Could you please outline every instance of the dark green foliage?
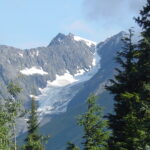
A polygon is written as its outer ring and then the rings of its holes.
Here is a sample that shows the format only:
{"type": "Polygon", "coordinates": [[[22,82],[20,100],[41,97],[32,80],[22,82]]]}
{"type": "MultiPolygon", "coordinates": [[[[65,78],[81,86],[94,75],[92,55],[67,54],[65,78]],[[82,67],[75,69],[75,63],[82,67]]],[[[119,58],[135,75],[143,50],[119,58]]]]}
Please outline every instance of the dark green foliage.
{"type": "Polygon", "coordinates": [[[141,90],[145,89],[145,91],[148,95],[149,97],[150,95],[149,89],[145,87],[148,87],[150,83],[150,2],[147,2],[146,6],[143,7],[143,10],[140,11],[140,17],[136,18],[136,21],[143,30],[141,34],[142,35],[142,39],[139,42],[139,50],[138,57],[139,59],[138,64],[138,68],[139,72],[138,77],[140,79],[139,84],[139,88],[141,88],[141,90]]]}
{"type": "Polygon", "coordinates": [[[116,69],[118,73],[115,76],[115,80],[111,80],[111,85],[106,87],[108,90],[115,95],[115,114],[111,114],[108,116],[109,120],[110,126],[113,132],[112,137],[111,137],[109,142],[111,143],[109,145],[110,149],[116,150],[114,149],[120,150],[124,149],[125,150],[137,150],[141,148],[145,147],[144,140],[146,134],[145,130],[141,124],[142,120],[138,119],[141,114],[139,111],[141,107],[141,99],[139,95],[139,84],[138,71],[139,73],[138,66],[138,55],[139,51],[136,50],[134,45],[132,43],[132,38],[133,34],[132,30],[129,30],[129,36],[123,39],[125,47],[124,47],[122,51],[118,53],[117,58],[117,62],[121,65],[121,69],[116,69]]]}
{"type": "MultiPolygon", "coordinates": [[[[132,92],[135,91],[134,88],[136,88],[136,83],[134,82],[136,77],[135,74],[136,76],[136,53],[137,51],[135,49],[136,46],[132,43],[133,32],[130,28],[129,33],[130,34],[125,35],[125,36],[122,40],[124,44],[124,46],[120,52],[117,52],[116,61],[120,64],[121,68],[117,68],[115,69],[117,73],[115,76],[115,80],[110,80],[111,84],[111,86],[107,86],[107,89],[111,91],[111,93],[115,94],[118,93],[118,94],[124,92],[124,91],[128,91],[132,92]]],[[[118,98],[119,100],[119,97],[116,94],[116,100],[118,98]]]]}
{"type": "Polygon", "coordinates": [[[139,111],[141,115],[139,115],[139,119],[142,121],[142,125],[144,129],[145,133],[144,139],[143,141],[144,145],[148,145],[150,147],[150,108],[150,1],[147,1],[147,3],[140,12],[140,16],[136,18],[136,21],[142,29],[142,34],[141,32],[142,38],[139,42],[139,48],[138,59],[139,59],[137,68],[138,68],[138,90],[139,96],[141,100],[141,103],[139,111]]]}
{"type": "Polygon", "coordinates": [[[137,57],[136,59],[137,50],[135,50],[135,46],[132,42],[133,32],[130,28],[128,36],[127,34],[123,40],[124,44],[123,50],[117,53],[116,61],[120,64],[121,68],[116,68],[117,73],[114,80],[109,80],[111,81],[111,85],[107,86],[107,88],[111,93],[115,95],[114,99],[115,101],[115,107],[114,105],[115,114],[109,114],[108,119],[109,117],[109,123],[111,130],[112,128],[113,133],[110,139],[110,149],[115,150],[115,149],[120,150],[124,149],[125,150],[134,150],[134,141],[136,137],[137,132],[135,130],[131,130],[131,126],[132,124],[132,129],[136,129],[135,124],[136,126],[137,117],[136,117],[134,112],[138,102],[137,101],[134,96],[133,96],[137,89],[136,90],[137,84],[136,78],[137,70],[137,57]]]}
{"type": "Polygon", "coordinates": [[[96,97],[93,95],[92,95],[88,98],[87,102],[88,108],[87,112],[79,117],[78,124],[84,128],[84,137],[83,135],[84,142],[82,143],[84,146],[84,150],[103,150],[107,149],[107,141],[109,136],[109,132],[107,130],[106,132],[107,124],[107,123],[104,119],[103,121],[102,112],[102,108],[96,104],[96,97]]]}
{"type": "Polygon", "coordinates": [[[20,93],[22,89],[18,86],[16,85],[12,82],[9,83],[7,88],[9,93],[14,97],[15,97],[20,93]]]}
{"type": "Polygon", "coordinates": [[[74,144],[70,142],[68,142],[67,150],[79,150],[79,148],[74,144]]]}
{"type": "Polygon", "coordinates": [[[17,150],[16,132],[16,120],[19,116],[21,112],[21,100],[17,97],[20,92],[21,92],[21,88],[13,83],[14,82],[11,82],[9,83],[7,88],[10,95],[10,97],[9,98],[4,101],[6,101],[5,106],[7,110],[7,114],[9,114],[10,118],[9,122],[9,126],[11,129],[11,134],[13,141],[12,140],[12,145],[10,146],[12,150],[17,150]]]}
{"type": "Polygon", "coordinates": [[[36,106],[36,104],[34,99],[32,99],[31,108],[30,117],[29,115],[29,120],[27,121],[28,127],[28,131],[27,138],[25,140],[25,145],[23,147],[24,150],[42,150],[46,149],[44,147],[45,141],[49,138],[41,135],[40,136],[39,129],[39,124],[36,109],[37,111],[36,106]]]}
{"type": "Polygon", "coordinates": [[[17,150],[16,139],[16,118],[19,116],[20,112],[21,103],[19,99],[17,97],[20,92],[21,92],[21,88],[20,88],[12,82],[10,82],[7,88],[8,90],[9,96],[8,98],[4,100],[4,103],[0,105],[0,149],[5,150],[17,150]]]}
{"type": "Polygon", "coordinates": [[[3,150],[10,150],[10,129],[8,124],[9,122],[9,117],[6,111],[7,110],[5,110],[3,105],[0,105],[0,149],[3,150]]]}
{"type": "Polygon", "coordinates": [[[142,28],[142,38],[137,46],[137,51],[131,41],[132,37],[132,33],[130,29],[129,37],[124,39],[125,43],[125,48],[124,46],[123,51],[118,53],[117,60],[121,67],[121,69],[116,69],[118,73],[115,76],[115,80],[111,80],[111,85],[106,88],[115,95],[115,114],[111,114],[108,116],[110,124],[110,128],[112,129],[113,133],[110,139],[109,149],[114,150],[144,150],[149,149],[150,145],[150,104],[150,3],[148,0],[147,3],[143,8],[140,13],[140,17],[135,19],[142,28]]]}

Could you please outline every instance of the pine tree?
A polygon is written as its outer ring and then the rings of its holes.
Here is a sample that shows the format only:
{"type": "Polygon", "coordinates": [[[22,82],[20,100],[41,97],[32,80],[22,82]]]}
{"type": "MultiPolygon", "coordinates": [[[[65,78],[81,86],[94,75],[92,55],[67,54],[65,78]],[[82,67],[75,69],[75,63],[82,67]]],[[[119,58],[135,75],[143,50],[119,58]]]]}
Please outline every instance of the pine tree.
{"type": "Polygon", "coordinates": [[[12,130],[11,132],[12,134],[12,141],[13,139],[11,149],[13,150],[17,150],[16,132],[16,120],[19,116],[21,111],[21,100],[17,98],[18,94],[20,93],[22,89],[17,85],[16,85],[12,82],[9,83],[7,88],[10,95],[10,97],[5,101],[7,101],[6,104],[7,113],[9,114],[10,118],[10,126],[12,130]]]}
{"type": "Polygon", "coordinates": [[[96,104],[96,97],[93,95],[92,95],[88,98],[87,102],[88,108],[87,112],[79,117],[78,124],[84,128],[84,137],[83,135],[84,142],[82,143],[84,146],[84,150],[103,150],[107,149],[107,141],[109,136],[109,132],[107,131],[106,130],[107,126],[107,122],[102,118],[102,108],[96,104]]]}
{"type": "Polygon", "coordinates": [[[27,137],[25,140],[25,145],[23,147],[24,150],[42,150],[46,149],[44,147],[46,137],[41,135],[39,132],[39,124],[36,110],[37,110],[35,101],[36,100],[32,99],[31,108],[30,117],[29,115],[29,120],[27,122],[28,126],[28,130],[27,137]]]}
{"type": "Polygon", "coordinates": [[[68,142],[67,146],[68,144],[67,149],[68,150],[79,150],[79,148],[74,144],[70,142],[68,142]]]}
{"type": "Polygon", "coordinates": [[[0,106],[0,150],[10,150],[10,130],[8,122],[9,124],[9,117],[4,107],[5,107],[2,103],[0,106]]]}
{"type": "Polygon", "coordinates": [[[20,101],[17,97],[20,92],[21,92],[21,88],[20,88],[12,82],[11,81],[8,85],[7,89],[8,91],[8,95],[9,95],[7,99],[4,99],[4,103],[0,105],[0,141],[0,149],[5,150],[17,150],[16,131],[16,119],[19,115],[20,111],[20,105],[21,105],[20,101]]]}
{"type": "MultiPolygon", "coordinates": [[[[140,11],[140,17],[138,17],[135,19],[136,21],[142,29],[142,30],[141,34],[142,38],[139,42],[139,51],[138,55],[139,57],[138,66],[139,74],[138,78],[140,79],[139,86],[139,87],[143,88],[140,90],[142,90],[149,87],[145,87],[146,85],[149,86],[150,80],[150,2],[148,1],[146,5],[146,6],[143,7],[143,10],[140,11]]],[[[148,93],[150,92],[148,91],[147,91],[148,93]]]]}
{"type": "Polygon", "coordinates": [[[112,130],[112,135],[109,142],[109,149],[114,150],[137,150],[137,148],[142,138],[141,134],[138,132],[142,132],[142,130],[139,130],[138,123],[137,110],[139,106],[139,97],[137,93],[138,89],[137,87],[138,83],[137,78],[137,55],[136,44],[135,46],[132,41],[133,33],[133,32],[130,28],[129,33],[129,34],[124,37],[123,40],[124,46],[122,50],[123,51],[118,52],[117,55],[116,59],[118,63],[119,63],[121,67],[120,68],[116,68],[117,73],[114,80],[110,80],[111,83],[112,84],[106,87],[114,96],[115,103],[114,108],[115,113],[113,114],[109,114],[108,119],[109,117],[109,125],[112,130]]]}
{"type": "Polygon", "coordinates": [[[139,111],[140,113],[139,118],[141,121],[141,125],[143,126],[144,132],[144,138],[142,144],[143,142],[143,147],[149,146],[150,147],[150,107],[150,1],[148,0],[146,4],[140,12],[140,16],[135,19],[136,21],[142,29],[142,30],[141,34],[142,38],[139,42],[138,64],[137,68],[138,66],[138,90],[139,96],[141,100],[141,103],[139,111]]]}
{"type": "Polygon", "coordinates": [[[110,140],[110,149],[115,150],[140,150],[140,149],[144,150],[148,149],[150,141],[150,82],[150,1],[147,1],[147,3],[140,12],[140,17],[135,19],[142,28],[142,40],[139,41],[138,50],[134,50],[134,46],[131,42],[131,31],[129,35],[129,38],[124,40],[126,48],[123,49],[123,52],[119,52],[118,55],[117,60],[121,66],[121,70],[117,68],[118,73],[115,77],[115,80],[111,80],[111,85],[106,88],[115,95],[115,114],[110,114],[109,117],[110,127],[113,132],[112,136],[110,140]]]}

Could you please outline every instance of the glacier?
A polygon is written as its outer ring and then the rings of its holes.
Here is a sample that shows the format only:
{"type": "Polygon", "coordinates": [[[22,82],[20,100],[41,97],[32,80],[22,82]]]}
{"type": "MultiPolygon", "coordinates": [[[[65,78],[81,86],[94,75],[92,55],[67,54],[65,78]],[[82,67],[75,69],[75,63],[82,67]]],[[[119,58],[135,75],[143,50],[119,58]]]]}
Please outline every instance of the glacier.
{"type": "Polygon", "coordinates": [[[99,55],[96,48],[94,55],[93,53],[93,59],[92,66],[88,67],[91,69],[84,68],[80,68],[80,70],[78,66],[78,71],[77,69],[76,74],[72,75],[67,69],[66,72],[62,75],[56,75],[56,79],[52,81],[47,81],[47,86],[44,88],[43,89],[39,88],[39,90],[41,93],[40,95],[36,97],[36,99],[38,102],[38,113],[41,117],[45,115],[58,114],[64,112],[66,112],[68,104],[70,101],[76,94],[80,89],[79,86],[80,85],[92,78],[97,72],[100,68],[100,61],[101,57],[99,55]]]}

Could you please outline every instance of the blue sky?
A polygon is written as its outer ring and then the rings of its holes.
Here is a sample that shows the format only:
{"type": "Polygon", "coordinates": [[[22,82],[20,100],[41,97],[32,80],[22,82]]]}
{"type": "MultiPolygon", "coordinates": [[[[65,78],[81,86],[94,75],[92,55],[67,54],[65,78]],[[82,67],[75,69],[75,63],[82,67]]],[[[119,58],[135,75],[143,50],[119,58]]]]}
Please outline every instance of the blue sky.
{"type": "Polygon", "coordinates": [[[0,45],[9,45],[14,46],[20,48],[30,48],[40,46],[47,46],[53,37],[57,35],[59,32],[67,34],[70,32],[80,36],[94,41],[99,42],[112,35],[124,30],[126,31],[128,28],[136,25],[133,17],[137,15],[145,0],[1,0],[0,3],[0,45]]]}

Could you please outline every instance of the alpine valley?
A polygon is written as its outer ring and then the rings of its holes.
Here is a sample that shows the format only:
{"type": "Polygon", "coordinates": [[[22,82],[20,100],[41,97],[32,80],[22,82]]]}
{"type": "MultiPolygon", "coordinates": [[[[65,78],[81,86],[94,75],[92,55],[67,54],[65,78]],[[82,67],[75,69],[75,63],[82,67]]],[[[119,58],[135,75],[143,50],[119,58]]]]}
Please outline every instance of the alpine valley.
{"type": "MultiPolygon", "coordinates": [[[[114,71],[117,66],[114,59],[116,52],[122,50],[122,38],[125,32],[121,32],[109,38],[102,42],[98,43],[70,34],[66,35],[59,33],[50,43],[47,47],[41,47],[24,50],[4,45],[0,45],[0,81],[1,99],[7,97],[7,86],[10,81],[12,81],[20,86],[23,90],[20,96],[23,102],[25,108],[28,108],[32,97],[36,99],[38,106],[39,119],[41,123],[41,132],[45,134],[50,133],[51,137],[47,145],[47,150],[65,150],[67,141],[70,141],[79,145],[82,135],[82,129],[76,125],[76,117],[86,111],[86,107],[85,102],[90,93],[95,93],[98,97],[98,101],[104,108],[104,114],[112,112],[113,108],[113,97],[105,89],[105,85],[109,83],[109,79],[113,78],[115,71],[114,71]]],[[[19,119],[18,124],[18,138],[20,143],[22,142],[25,135],[26,127],[26,117],[19,119]]]]}

